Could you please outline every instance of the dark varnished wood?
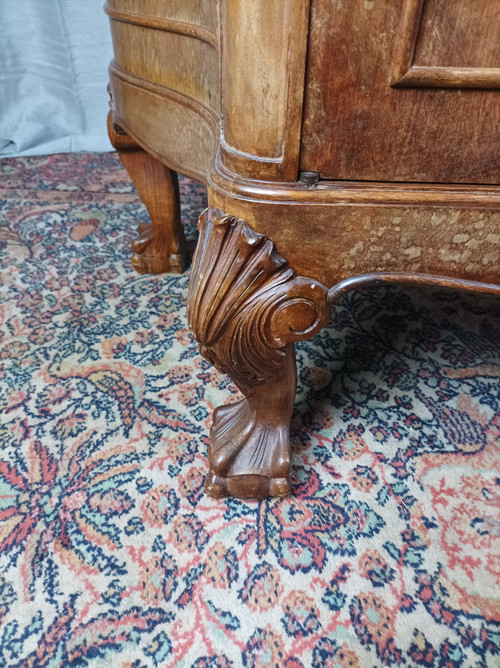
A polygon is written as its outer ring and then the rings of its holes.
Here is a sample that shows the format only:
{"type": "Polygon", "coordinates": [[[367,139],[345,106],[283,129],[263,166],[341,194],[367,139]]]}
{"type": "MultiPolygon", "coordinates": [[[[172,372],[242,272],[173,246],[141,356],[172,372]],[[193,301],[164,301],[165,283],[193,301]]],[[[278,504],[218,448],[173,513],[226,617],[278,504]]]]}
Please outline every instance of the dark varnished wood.
{"type": "Polygon", "coordinates": [[[324,179],[451,183],[498,183],[500,167],[500,106],[496,89],[500,84],[500,16],[498,0],[455,0],[451,2],[408,0],[400,2],[312,0],[300,170],[318,171],[324,179]]]}
{"type": "Polygon", "coordinates": [[[325,322],[330,304],[347,290],[382,282],[430,285],[500,294],[500,190],[498,186],[500,106],[496,90],[498,33],[496,0],[458,0],[452,4],[429,0],[331,2],[327,0],[206,0],[147,0],[108,0],[116,59],[110,66],[115,121],[129,134],[124,141],[135,142],[161,163],[207,184],[210,209],[200,219],[200,235],[189,292],[188,320],[204,356],[232,378],[245,397],[241,402],[218,408],[214,413],[206,488],[210,495],[261,498],[288,494],[290,457],[288,437],[295,387],[294,341],[312,336],[325,322]],[[299,178],[303,171],[316,173],[313,178],[299,178]],[[463,41],[464,50],[456,50],[456,39],[463,41]]]}
{"type": "Polygon", "coordinates": [[[374,286],[374,285],[393,284],[422,287],[423,286],[432,286],[438,288],[471,292],[500,296],[500,285],[489,284],[450,278],[442,276],[433,276],[425,274],[419,274],[407,272],[396,273],[382,272],[374,272],[369,274],[359,275],[345,280],[338,283],[328,291],[328,301],[332,303],[348,292],[374,286]]]}
{"type": "Polygon", "coordinates": [[[245,398],[238,403],[219,407],[214,414],[209,455],[210,470],[205,489],[209,495],[217,497],[230,495],[245,498],[264,498],[268,496],[283,496],[289,493],[290,450],[289,428],[294,402],[296,379],[294,342],[310,338],[327,322],[329,311],[326,288],[316,281],[296,276],[268,239],[256,233],[242,220],[208,208],[199,218],[200,237],[193,263],[188,299],[188,322],[204,357],[221,371],[229,375],[245,398]]]}
{"type": "Polygon", "coordinates": [[[499,40],[500,4],[484,0],[474,1],[462,0],[444,5],[438,2],[425,2],[421,0],[405,0],[396,43],[392,85],[401,88],[500,88],[500,53],[499,40]],[[460,49],[455,48],[460,43],[460,49]]]}
{"type": "Polygon", "coordinates": [[[308,275],[330,287],[341,281],[357,275],[375,272],[416,273],[494,284],[500,283],[500,188],[496,186],[468,186],[427,184],[355,183],[321,181],[313,187],[298,183],[272,184],[233,178],[223,171],[212,174],[212,186],[209,190],[209,205],[227,211],[247,221],[254,230],[271,238],[279,251],[298,275],[308,275]]]}
{"type": "Polygon", "coordinates": [[[437,66],[442,67],[455,66],[469,68],[498,68],[500,64],[500,42],[499,38],[500,4],[495,0],[454,0],[448,3],[441,0],[406,0],[406,2],[422,3],[423,7],[414,56],[415,65],[424,66],[437,66]]]}
{"type": "Polygon", "coordinates": [[[486,68],[432,67],[412,66],[400,79],[393,84],[395,87],[404,88],[414,87],[415,88],[446,88],[469,89],[500,89],[500,68],[486,68]]]}
{"type": "Polygon", "coordinates": [[[418,0],[405,0],[402,10],[402,16],[396,38],[392,85],[398,87],[408,87],[496,89],[500,87],[500,4],[485,0],[458,0],[452,3],[418,0]]]}
{"type": "Polygon", "coordinates": [[[123,164],[134,184],[151,218],[151,224],[143,223],[139,224],[139,235],[132,243],[132,265],[139,274],[149,273],[156,274],[169,272],[182,273],[186,265],[186,247],[184,233],[180,218],[180,202],[177,173],[170,169],[146,152],[117,125],[112,121],[112,111],[108,118],[108,133],[112,144],[117,151],[123,164]]]}

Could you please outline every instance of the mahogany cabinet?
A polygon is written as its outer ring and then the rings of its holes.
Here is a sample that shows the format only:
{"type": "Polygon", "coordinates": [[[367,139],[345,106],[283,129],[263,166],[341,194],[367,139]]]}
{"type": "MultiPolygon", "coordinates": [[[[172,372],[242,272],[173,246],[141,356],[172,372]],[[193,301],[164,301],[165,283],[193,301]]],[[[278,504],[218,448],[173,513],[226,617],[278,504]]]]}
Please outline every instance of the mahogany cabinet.
{"type": "Polygon", "coordinates": [[[213,496],[261,497],[288,494],[290,461],[289,428],[295,392],[294,342],[312,337],[327,321],[331,304],[345,291],[378,281],[433,284],[500,294],[500,2],[494,0],[168,0],[106,0],[116,56],[110,67],[111,112],[109,132],[151,215],[152,225],[143,227],[134,245],[134,266],[140,271],[183,271],[185,252],[179,214],[176,170],[207,184],[210,208],[199,218],[200,237],[191,273],[187,318],[204,356],[232,378],[246,398],[240,403],[215,410],[206,491],[213,496]]]}

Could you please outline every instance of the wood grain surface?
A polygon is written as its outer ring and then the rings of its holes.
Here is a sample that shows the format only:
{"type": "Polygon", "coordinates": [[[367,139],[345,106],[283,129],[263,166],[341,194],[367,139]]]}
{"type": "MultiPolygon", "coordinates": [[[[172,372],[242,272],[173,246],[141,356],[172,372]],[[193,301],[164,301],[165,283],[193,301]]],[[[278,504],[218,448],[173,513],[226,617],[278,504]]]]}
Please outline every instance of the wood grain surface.
{"type": "Polygon", "coordinates": [[[108,0],[116,59],[110,67],[114,122],[128,133],[117,140],[133,145],[119,147],[132,177],[150,205],[153,227],[145,232],[145,250],[155,236],[172,239],[171,221],[177,219],[174,169],[206,183],[210,208],[200,217],[200,238],[194,259],[188,301],[188,320],[203,356],[232,378],[245,397],[240,403],[219,408],[214,413],[206,488],[208,495],[260,498],[286,495],[289,490],[290,451],[288,437],[296,380],[293,342],[312,336],[327,320],[330,304],[346,291],[380,282],[399,282],[500,294],[500,107],[497,87],[499,30],[497,0],[458,0],[454,3],[414,0],[400,2],[305,0],[224,0],[209,2],[108,0]]]}
{"type": "Polygon", "coordinates": [[[187,257],[186,243],[180,217],[180,201],[177,174],[144,150],[115,123],[114,124],[111,111],[108,117],[108,132],[111,143],[117,151],[123,164],[132,180],[147,210],[151,220],[150,224],[143,223],[139,224],[139,235],[132,243],[132,265],[137,272],[142,274],[149,273],[155,274],[169,272],[182,273],[186,267],[187,257]]]}
{"type": "Polygon", "coordinates": [[[193,261],[188,300],[188,322],[204,357],[224,373],[228,374],[244,396],[243,401],[218,408],[214,414],[209,455],[210,470],[205,487],[208,494],[217,497],[230,495],[245,498],[264,498],[270,496],[286,496],[289,492],[290,453],[289,430],[295,395],[296,375],[294,343],[314,336],[327,323],[329,311],[326,288],[315,280],[297,277],[267,238],[254,232],[244,221],[209,208],[199,219],[200,238],[193,261]]]}
{"type": "Polygon", "coordinates": [[[500,30],[499,3],[495,0],[463,0],[446,3],[434,1],[376,2],[372,0],[337,3],[329,0],[312,0],[305,104],[300,166],[302,170],[318,171],[324,179],[452,183],[498,183],[500,168],[500,107],[497,91],[477,89],[500,86],[500,30]]]}

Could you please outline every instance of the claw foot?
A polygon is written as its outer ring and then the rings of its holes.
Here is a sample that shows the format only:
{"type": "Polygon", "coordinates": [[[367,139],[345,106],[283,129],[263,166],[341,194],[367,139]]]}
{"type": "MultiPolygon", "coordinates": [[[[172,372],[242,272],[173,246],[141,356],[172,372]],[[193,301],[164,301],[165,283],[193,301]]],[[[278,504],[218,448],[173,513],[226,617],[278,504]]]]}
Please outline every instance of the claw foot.
{"type": "Polygon", "coordinates": [[[261,499],[271,496],[279,497],[288,495],[290,490],[288,478],[290,469],[290,450],[288,432],[288,426],[274,426],[260,422],[245,399],[237,403],[219,407],[214,413],[214,420],[211,432],[211,446],[209,452],[210,471],[205,484],[205,492],[213,498],[230,497],[261,499]]]}
{"type": "Polygon", "coordinates": [[[156,274],[169,272],[180,273],[184,270],[184,260],[181,253],[174,253],[169,256],[165,252],[165,248],[158,248],[153,232],[153,228],[152,224],[140,223],[138,229],[139,234],[132,242],[132,246],[133,254],[131,260],[133,268],[140,274],[156,274]]]}
{"type": "Polygon", "coordinates": [[[327,289],[314,280],[296,276],[277,252],[270,240],[252,230],[245,222],[209,208],[199,218],[200,234],[192,268],[188,298],[188,323],[198,342],[201,354],[220,371],[228,374],[244,397],[239,403],[226,405],[215,410],[208,458],[210,469],[205,486],[207,495],[217,498],[226,496],[261,499],[271,496],[281,497],[289,494],[290,451],[289,428],[294,404],[296,377],[294,342],[312,337],[328,320],[327,289]]]}

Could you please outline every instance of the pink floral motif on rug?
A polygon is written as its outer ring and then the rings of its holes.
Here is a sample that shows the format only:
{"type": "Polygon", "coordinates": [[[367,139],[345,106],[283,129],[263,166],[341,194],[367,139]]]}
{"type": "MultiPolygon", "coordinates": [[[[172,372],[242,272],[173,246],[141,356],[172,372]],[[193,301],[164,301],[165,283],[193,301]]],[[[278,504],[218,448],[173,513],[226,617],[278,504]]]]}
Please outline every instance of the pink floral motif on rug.
{"type": "MultiPolygon", "coordinates": [[[[299,385],[292,427],[293,497],[259,502],[211,499],[202,494],[212,408],[238,398],[236,389],[201,357],[186,327],[185,307],[189,275],[137,276],[130,266],[130,242],[146,213],[115,154],[75,154],[2,161],[0,171],[0,665],[26,667],[225,667],[345,668],[383,666],[471,668],[500,666],[500,304],[493,298],[430,290],[387,288],[350,293],[334,308],[331,324],[312,341],[297,346],[299,385]]],[[[205,189],[183,177],[181,184],[183,218],[192,249],[197,216],[205,205],[205,189]]]]}

